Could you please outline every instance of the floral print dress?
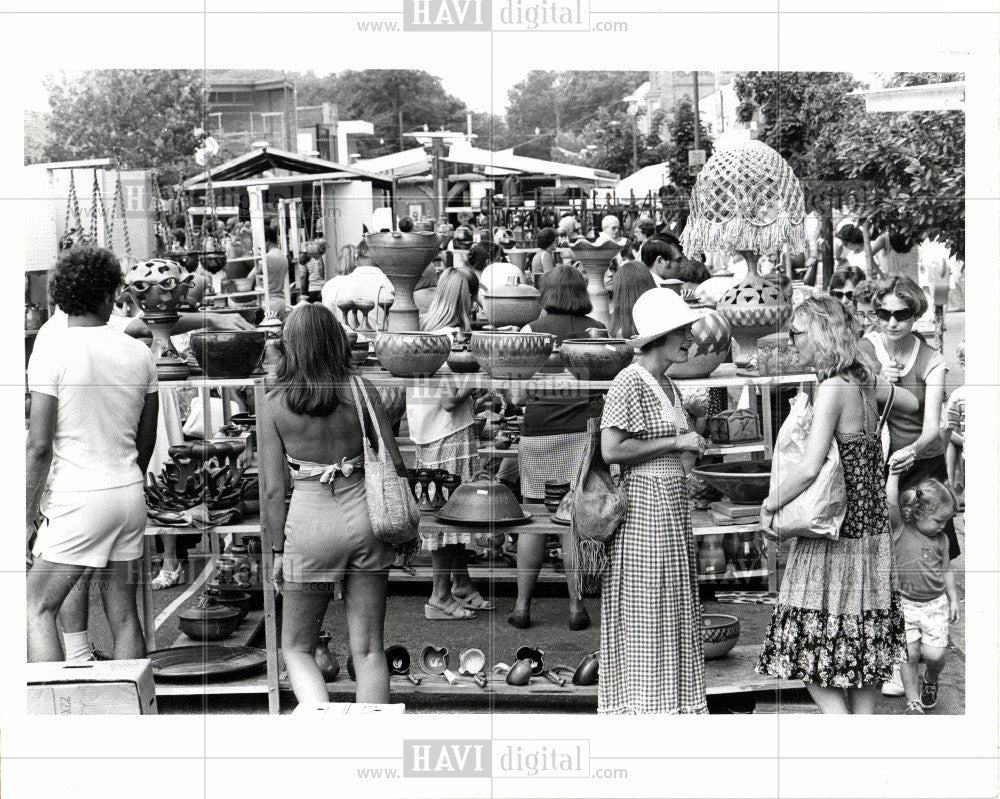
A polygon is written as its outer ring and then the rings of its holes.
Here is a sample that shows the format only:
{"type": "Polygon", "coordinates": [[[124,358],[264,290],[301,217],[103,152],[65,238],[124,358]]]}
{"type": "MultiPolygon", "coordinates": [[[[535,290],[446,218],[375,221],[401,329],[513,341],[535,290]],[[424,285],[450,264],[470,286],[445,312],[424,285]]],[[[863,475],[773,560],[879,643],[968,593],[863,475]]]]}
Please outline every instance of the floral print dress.
{"type": "Polygon", "coordinates": [[[875,433],[860,432],[848,435],[836,434],[846,487],[847,509],[838,540],[797,538],[792,541],[780,592],[757,666],[757,672],[787,679],[797,679],[823,687],[854,688],[877,685],[891,679],[894,665],[906,659],[904,624],[892,563],[890,529],[883,478],[883,459],[880,439],[875,433]]]}

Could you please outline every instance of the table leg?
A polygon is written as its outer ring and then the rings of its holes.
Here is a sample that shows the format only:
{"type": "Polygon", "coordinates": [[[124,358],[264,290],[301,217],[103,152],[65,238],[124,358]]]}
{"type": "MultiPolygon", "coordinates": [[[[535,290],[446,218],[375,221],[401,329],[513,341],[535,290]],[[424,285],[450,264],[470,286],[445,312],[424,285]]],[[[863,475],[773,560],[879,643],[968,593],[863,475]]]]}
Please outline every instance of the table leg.
{"type": "Polygon", "coordinates": [[[760,386],[760,393],[763,427],[764,454],[765,458],[771,458],[773,454],[772,413],[772,407],[770,386],[760,386]]]}
{"type": "Polygon", "coordinates": [[[151,537],[143,536],[143,552],[141,560],[139,577],[142,587],[143,619],[144,635],[147,652],[156,650],[155,609],[153,603],[151,564],[152,560],[150,551],[151,537]]]}

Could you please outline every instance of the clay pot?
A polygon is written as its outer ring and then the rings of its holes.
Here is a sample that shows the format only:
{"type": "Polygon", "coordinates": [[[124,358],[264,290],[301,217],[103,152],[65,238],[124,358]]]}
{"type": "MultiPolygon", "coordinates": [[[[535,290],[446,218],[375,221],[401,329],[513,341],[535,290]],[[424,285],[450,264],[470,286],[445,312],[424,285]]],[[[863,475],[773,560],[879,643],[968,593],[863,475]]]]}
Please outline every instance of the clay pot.
{"type": "Polygon", "coordinates": [[[238,609],[220,603],[209,597],[203,597],[198,606],[185,611],[181,611],[178,615],[180,630],[190,638],[200,641],[221,640],[232,634],[238,626],[240,618],[238,609]]]}
{"type": "Polygon", "coordinates": [[[526,380],[531,378],[540,367],[546,364],[556,341],[555,337],[548,334],[530,333],[474,332],[470,339],[470,351],[486,372],[492,377],[499,379],[526,380]]]}
{"type": "Polygon", "coordinates": [[[417,332],[380,332],[375,335],[374,349],[381,365],[394,376],[403,377],[429,376],[434,374],[447,360],[451,352],[451,338],[445,334],[417,332]]]}
{"type": "Polygon", "coordinates": [[[568,370],[578,379],[600,381],[611,380],[633,361],[634,349],[629,341],[622,339],[585,338],[587,339],[565,339],[560,346],[560,354],[568,370]]]}
{"type": "Polygon", "coordinates": [[[202,596],[209,597],[219,603],[233,608],[237,610],[239,615],[238,620],[240,623],[247,615],[251,607],[251,594],[238,590],[225,590],[217,585],[206,589],[202,596]]]}
{"type": "Polygon", "coordinates": [[[340,670],[340,666],[335,654],[328,648],[332,638],[331,632],[322,631],[319,635],[313,653],[314,659],[322,674],[325,681],[330,682],[334,681],[338,675],[340,670]]]}
{"type": "Polygon", "coordinates": [[[473,480],[461,484],[454,489],[445,505],[436,516],[443,520],[463,524],[491,525],[520,522],[530,519],[531,515],[523,510],[509,488],[493,478],[486,472],[480,472],[475,475],[473,480]]]}
{"type": "Polygon", "coordinates": [[[771,460],[742,461],[709,465],[692,469],[693,474],[734,502],[748,504],[756,504],[761,502],[768,496],[770,485],[771,460]]]}
{"type": "Polygon", "coordinates": [[[411,660],[410,655],[405,647],[400,645],[392,645],[385,650],[387,664],[390,674],[406,675],[410,670],[411,660]]]}
{"type": "Polygon", "coordinates": [[[526,660],[518,660],[507,673],[505,680],[509,685],[516,686],[524,686],[529,684],[533,673],[531,661],[526,660]]]}
{"type": "Polygon", "coordinates": [[[599,655],[597,651],[594,651],[585,656],[578,666],[572,677],[572,683],[576,685],[589,686],[597,683],[599,674],[599,655]]]}
{"type": "Polygon", "coordinates": [[[482,304],[483,312],[487,322],[496,327],[516,326],[520,328],[538,319],[542,311],[539,291],[530,285],[498,286],[490,293],[484,295],[482,304]]]}
{"type": "Polygon", "coordinates": [[[740,622],[736,617],[723,614],[705,614],[702,618],[703,653],[706,660],[716,659],[725,656],[737,643],[740,632],[740,622]]]}
{"type": "Polygon", "coordinates": [[[358,341],[351,345],[351,360],[353,365],[357,367],[363,366],[366,362],[368,358],[370,350],[370,342],[366,341],[358,341]]]}
{"type": "Polygon", "coordinates": [[[480,364],[472,354],[467,346],[453,348],[448,358],[447,363],[451,371],[457,373],[472,373],[480,371],[480,364]]]}
{"type": "Polygon", "coordinates": [[[691,331],[694,341],[686,362],[671,365],[665,373],[670,377],[679,379],[707,377],[719,367],[726,358],[731,346],[731,331],[730,324],[722,313],[709,309],[699,310],[703,317],[692,325],[691,331]]]}
{"type": "Polygon", "coordinates": [[[727,559],[722,545],[723,535],[706,535],[698,538],[697,557],[699,574],[720,576],[726,573],[727,559]]]}
{"type": "Polygon", "coordinates": [[[735,361],[740,366],[748,366],[755,352],[757,341],[760,337],[778,332],[792,314],[791,298],[776,285],[766,281],[758,274],[757,265],[758,257],[755,253],[741,252],[748,265],[748,274],[744,279],[724,293],[716,308],[730,323],[733,340],[736,344],[735,361]]]}
{"type": "Polygon", "coordinates": [[[596,247],[590,242],[581,238],[571,244],[572,258],[581,262],[588,280],[588,292],[593,308],[589,315],[610,328],[609,294],[604,285],[604,276],[612,260],[621,248],[616,242],[608,241],[596,247]]]}
{"type": "Polygon", "coordinates": [[[395,291],[395,300],[388,318],[388,328],[392,331],[405,331],[418,329],[418,310],[413,300],[413,290],[424,270],[437,255],[440,239],[434,232],[415,232],[403,233],[396,231],[388,233],[368,234],[365,238],[371,257],[393,284],[395,291]]]}
{"type": "Polygon", "coordinates": [[[261,363],[267,341],[267,334],[259,330],[251,331],[196,331],[190,334],[191,347],[197,362],[209,378],[245,378],[250,376],[261,363]]]}

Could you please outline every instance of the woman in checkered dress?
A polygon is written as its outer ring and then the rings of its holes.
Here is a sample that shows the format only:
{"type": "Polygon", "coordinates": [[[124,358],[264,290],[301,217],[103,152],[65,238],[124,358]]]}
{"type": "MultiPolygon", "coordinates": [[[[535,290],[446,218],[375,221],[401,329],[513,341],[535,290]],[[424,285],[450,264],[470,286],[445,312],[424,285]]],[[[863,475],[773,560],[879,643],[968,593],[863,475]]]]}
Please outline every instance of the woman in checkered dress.
{"type": "Polygon", "coordinates": [[[697,318],[672,290],[656,288],[639,297],[633,312],[639,334],[633,341],[638,351],[635,362],[618,375],[608,392],[602,419],[602,454],[607,462],[621,464],[627,501],[626,519],[607,550],[610,564],[603,580],[598,710],[599,714],[707,713],[696,562],[682,452],[704,452],[704,440],[690,429],[678,390],[664,373],[671,364],[685,362],[693,340],[689,329],[697,318]]]}

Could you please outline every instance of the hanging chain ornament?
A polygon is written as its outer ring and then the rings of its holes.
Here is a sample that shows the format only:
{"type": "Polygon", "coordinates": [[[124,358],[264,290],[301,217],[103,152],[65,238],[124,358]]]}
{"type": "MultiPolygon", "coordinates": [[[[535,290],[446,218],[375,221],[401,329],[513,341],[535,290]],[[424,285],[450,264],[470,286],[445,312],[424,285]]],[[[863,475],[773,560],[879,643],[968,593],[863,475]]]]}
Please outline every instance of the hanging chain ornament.
{"type": "Polygon", "coordinates": [[[80,212],[73,171],[70,170],[69,186],[65,221],[63,239],[67,241],[71,231],[75,229],[81,234],[83,230],[83,222],[80,212]],[[71,213],[75,220],[75,228],[70,228],[71,213]]]}
{"type": "Polygon", "coordinates": [[[98,205],[100,205],[101,218],[103,225],[106,246],[111,248],[111,232],[108,223],[106,208],[102,195],[97,175],[96,169],[94,173],[93,192],[93,204],[91,210],[91,219],[90,228],[92,240],[96,247],[98,240],[97,213],[98,205]]]}
{"type": "Polygon", "coordinates": [[[115,195],[114,197],[111,215],[111,231],[113,235],[116,210],[121,213],[123,237],[126,261],[130,267],[133,261],[125,206],[123,186],[119,172],[116,179],[115,195]]]}
{"type": "Polygon", "coordinates": [[[311,217],[310,231],[309,234],[311,239],[315,239],[319,237],[317,227],[322,214],[322,199],[320,187],[315,181],[312,186],[311,217]]]}

